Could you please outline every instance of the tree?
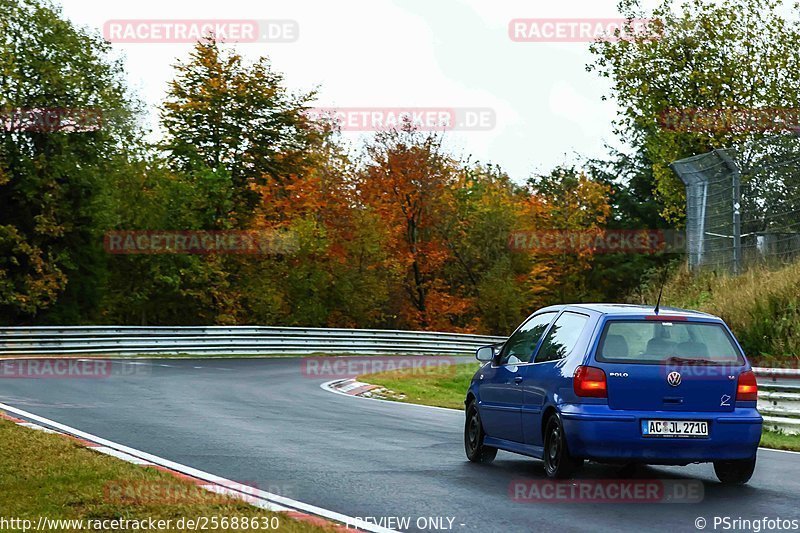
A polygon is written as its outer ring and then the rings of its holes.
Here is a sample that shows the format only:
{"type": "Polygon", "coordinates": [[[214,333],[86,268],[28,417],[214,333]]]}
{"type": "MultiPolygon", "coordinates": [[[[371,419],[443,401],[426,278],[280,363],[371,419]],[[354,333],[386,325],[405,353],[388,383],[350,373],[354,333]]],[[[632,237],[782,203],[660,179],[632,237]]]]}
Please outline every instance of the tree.
{"type": "Polygon", "coordinates": [[[393,321],[387,308],[390,288],[395,285],[397,274],[389,259],[386,244],[388,231],[377,215],[360,205],[352,160],[333,139],[328,139],[312,157],[317,163],[303,174],[290,176],[281,183],[271,180],[265,185],[255,187],[262,197],[256,219],[264,229],[286,231],[294,246],[291,253],[258,261],[249,261],[245,271],[244,307],[252,310],[249,316],[277,321],[282,324],[339,327],[382,327],[393,321]]]}
{"type": "MultiPolygon", "coordinates": [[[[100,313],[95,319],[106,323],[175,325],[226,324],[235,323],[238,298],[225,257],[173,253],[169,254],[132,254],[108,255],[108,276],[101,281],[104,287],[100,313]]],[[[213,226],[218,207],[230,202],[229,176],[223,171],[218,173],[207,170],[186,174],[170,170],[162,158],[143,154],[110,179],[109,187],[104,190],[102,226],[108,230],[138,231],[155,230],[198,230],[213,226]]]]}
{"type": "Polygon", "coordinates": [[[360,200],[365,206],[376,213],[387,229],[389,237],[386,244],[395,267],[403,275],[402,288],[404,297],[399,312],[406,324],[424,329],[434,329],[450,325],[453,318],[460,315],[469,304],[467,300],[454,294],[439,273],[450,257],[450,251],[438,231],[438,226],[452,207],[446,200],[446,191],[457,177],[457,165],[442,149],[440,136],[416,131],[411,124],[405,123],[401,129],[379,132],[367,147],[367,161],[360,173],[357,186],[360,200]]]}
{"type": "Polygon", "coordinates": [[[131,120],[135,107],[126,94],[121,63],[109,59],[109,45],[96,34],[76,27],[64,19],[59,10],[47,2],[24,0],[0,0],[0,106],[4,118],[0,134],[0,318],[5,324],[37,321],[78,322],[96,311],[105,267],[101,232],[97,224],[99,192],[120,167],[120,153],[135,142],[136,133],[131,120]],[[26,117],[20,122],[10,122],[17,112],[26,117]],[[96,118],[80,124],[91,113],[96,118]]]}
{"type": "Polygon", "coordinates": [[[214,36],[197,43],[188,61],[175,65],[177,75],[170,84],[167,98],[163,105],[161,117],[167,136],[163,144],[173,169],[189,173],[205,168],[215,171],[226,171],[230,176],[230,185],[234,192],[232,205],[216,214],[215,227],[220,228],[247,228],[259,200],[251,185],[265,183],[270,179],[282,184],[290,175],[302,174],[304,168],[312,164],[311,156],[327,134],[327,130],[310,121],[303,112],[315,93],[291,94],[283,85],[283,76],[273,70],[267,58],[262,57],[252,64],[246,64],[238,53],[223,51],[214,36]]]}
{"type": "MultiPolygon", "coordinates": [[[[528,182],[530,197],[521,227],[522,231],[553,230],[567,230],[578,234],[605,228],[611,213],[611,188],[604,180],[588,175],[584,170],[570,167],[558,167],[546,175],[533,176],[528,182]]],[[[526,287],[532,301],[544,303],[556,302],[561,303],[601,299],[601,294],[589,280],[596,258],[590,250],[565,250],[560,253],[556,250],[546,250],[541,253],[534,252],[534,258],[525,280],[526,287]]]]}
{"type": "Polygon", "coordinates": [[[453,208],[443,212],[442,220],[437,226],[437,231],[449,250],[451,258],[445,265],[441,273],[454,293],[472,303],[464,311],[457,325],[463,328],[497,334],[506,334],[514,328],[529,307],[522,297],[520,285],[515,278],[524,269],[509,247],[509,237],[517,225],[521,206],[526,197],[525,189],[515,184],[498,166],[461,163],[456,180],[445,190],[447,202],[453,208]]]}
{"type": "MultiPolygon", "coordinates": [[[[590,160],[583,163],[582,168],[592,179],[605,184],[610,188],[609,202],[611,210],[605,225],[610,229],[635,230],[671,230],[671,226],[660,216],[662,205],[656,200],[652,186],[652,167],[642,163],[639,159],[640,154],[635,153],[631,156],[612,151],[610,161],[590,160]]],[[[610,253],[597,255],[593,259],[593,267],[587,274],[587,284],[596,291],[596,300],[619,301],[627,298],[630,294],[638,289],[642,279],[653,269],[657,270],[676,258],[680,251],[669,251],[665,253],[630,253],[622,254],[610,253]]]]}
{"type": "Polygon", "coordinates": [[[623,0],[620,5],[621,14],[630,19],[653,18],[650,34],[641,33],[629,39],[611,40],[594,43],[591,48],[597,59],[586,68],[610,80],[612,85],[610,96],[616,100],[621,110],[615,125],[616,133],[638,152],[641,161],[652,168],[653,189],[664,206],[662,213],[668,220],[681,221],[684,215],[684,187],[668,166],[672,161],[763,136],[766,131],[745,117],[773,112],[779,119],[780,109],[797,110],[800,105],[800,18],[781,15],[782,0],[724,0],[718,3],[688,0],[674,10],[674,0],[663,0],[650,14],[642,11],[638,0],[623,0]],[[706,126],[684,128],[686,122],[706,115],[719,118],[706,126]],[[743,112],[741,122],[734,119],[731,127],[719,122],[726,120],[725,112],[733,112],[733,117],[738,110],[743,112]]]}

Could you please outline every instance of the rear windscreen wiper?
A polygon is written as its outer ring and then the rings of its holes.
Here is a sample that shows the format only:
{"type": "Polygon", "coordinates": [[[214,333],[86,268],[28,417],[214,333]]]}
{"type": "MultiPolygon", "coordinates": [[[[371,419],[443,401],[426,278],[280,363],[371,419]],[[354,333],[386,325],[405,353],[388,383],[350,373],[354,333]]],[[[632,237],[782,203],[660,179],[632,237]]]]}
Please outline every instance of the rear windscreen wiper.
{"type": "Polygon", "coordinates": [[[715,361],[699,358],[688,358],[673,356],[665,360],[669,363],[674,364],[699,365],[716,365],[719,364],[715,361]]]}

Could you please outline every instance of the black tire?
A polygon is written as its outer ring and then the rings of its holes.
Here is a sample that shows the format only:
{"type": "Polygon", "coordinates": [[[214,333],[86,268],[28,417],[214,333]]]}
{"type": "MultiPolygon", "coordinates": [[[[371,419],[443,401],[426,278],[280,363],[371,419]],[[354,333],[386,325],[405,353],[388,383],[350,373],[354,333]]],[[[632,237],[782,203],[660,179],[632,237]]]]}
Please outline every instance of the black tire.
{"type": "Polygon", "coordinates": [[[623,465],[619,468],[618,475],[623,478],[628,478],[635,477],[640,471],[643,465],[639,463],[630,462],[623,465]]]}
{"type": "Polygon", "coordinates": [[[563,424],[558,414],[553,414],[549,419],[545,427],[544,440],[544,449],[543,456],[545,472],[548,478],[555,479],[562,479],[571,477],[583,464],[583,459],[579,459],[572,457],[568,449],[566,438],[563,427],[563,424]]]}
{"type": "Polygon", "coordinates": [[[484,445],[484,439],[485,435],[477,406],[472,402],[467,408],[464,435],[465,451],[468,459],[473,462],[480,463],[490,463],[494,460],[498,449],[484,445]]]}
{"type": "Polygon", "coordinates": [[[728,461],[718,461],[714,462],[714,466],[715,474],[722,483],[727,484],[746,484],[750,479],[754,471],[756,463],[755,455],[752,459],[728,461]]]}

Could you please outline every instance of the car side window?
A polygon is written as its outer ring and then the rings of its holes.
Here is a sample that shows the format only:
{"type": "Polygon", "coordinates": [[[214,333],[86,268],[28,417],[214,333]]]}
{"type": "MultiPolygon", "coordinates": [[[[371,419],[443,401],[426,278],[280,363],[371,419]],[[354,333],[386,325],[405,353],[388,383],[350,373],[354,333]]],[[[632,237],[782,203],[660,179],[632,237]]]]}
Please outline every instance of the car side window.
{"type": "Polygon", "coordinates": [[[502,349],[499,357],[498,364],[503,365],[511,363],[530,362],[537,345],[547,327],[557,314],[556,312],[547,312],[533,316],[526,322],[507,340],[502,349]]]}
{"type": "Polygon", "coordinates": [[[555,322],[543,341],[535,359],[536,363],[558,360],[567,356],[574,348],[582,332],[588,321],[588,316],[570,312],[564,312],[555,322]]]}

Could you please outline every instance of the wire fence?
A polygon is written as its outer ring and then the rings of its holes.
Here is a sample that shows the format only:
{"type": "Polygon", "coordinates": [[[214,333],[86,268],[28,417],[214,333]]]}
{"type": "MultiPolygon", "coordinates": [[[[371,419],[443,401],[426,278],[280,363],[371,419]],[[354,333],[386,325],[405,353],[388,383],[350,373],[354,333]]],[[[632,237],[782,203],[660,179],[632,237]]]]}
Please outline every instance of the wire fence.
{"type": "Polygon", "coordinates": [[[784,263],[800,258],[800,138],[795,135],[776,135],[736,147],[721,149],[673,162],[671,167],[686,185],[687,205],[686,235],[688,260],[690,268],[706,267],[740,272],[755,263],[784,263]]]}

